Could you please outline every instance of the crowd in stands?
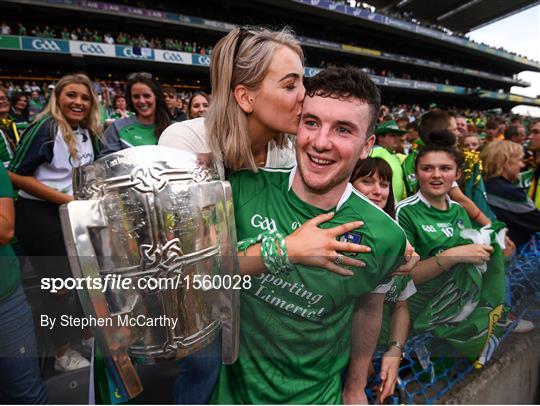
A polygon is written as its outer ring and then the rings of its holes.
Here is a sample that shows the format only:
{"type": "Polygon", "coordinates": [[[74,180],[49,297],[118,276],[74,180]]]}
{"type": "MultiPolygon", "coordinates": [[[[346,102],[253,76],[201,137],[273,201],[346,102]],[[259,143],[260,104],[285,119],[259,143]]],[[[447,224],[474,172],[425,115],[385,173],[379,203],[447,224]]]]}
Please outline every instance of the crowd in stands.
{"type": "MultiPolygon", "coordinates": [[[[356,0],[335,0],[336,3],[343,3],[353,7],[366,9],[370,11],[385,15],[429,28],[442,32],[448,35],[458,36],[474,43],[477,43],[486,47],[492,48],[523,58],[528,59],[526,56],[507,50],[503,47],[496,48],[491,45],[482,42],[480,43],[472,39],[466,34],[449,30],[448,28],[442,25],[429,23],[415,17],[414,13],[409,11],[403,12],[400,11],[388,12],[382,9],[378,9],[365,2],[356,0]]],[[[535,59],[530,61],[538,63],[535,59]]]]}
{"type": "Polygon", "coordinates": [[[12,35],[29,36],[60,39],[78,41],[85,41],[112,44],[125,45],[144,48],[162,49],[201,54],[202,55],[211,55],[212,50],[212,46],[198,44],[194,41],[184,41],[169,37],[163,38],[154,37],[146,38],[143,34],[135,35],[131,35],[123,32],[113,33],[107,32],[103,33],[97,30],[91,30],[87,28],[78,28],[68,29],[67,27],[59,28],[46,26],[34,26],[29,28],[19,22],[17,27],[13,27],[4,22],[0,26],[1,33],[4,35],[12,35]]]}
{"type": "MultiPolygon", "coordinates": [[[[148,38],[143,34],[130,34],[122,32],[115,34],[87,28],[52,28],[48,26],[27,28],[24,24],[18,23],[16,28],[9,25],[3,21],[0,27],[2,34],[9,35],[33,36],[38,37],[85,41],[112,44],[125,45],[143,48],[161,49],[193,53],[204,55],[211,55],[212,51],[212,46],[207,44],[199,44],[195,41],[181,40],[169,37],[154,37],[148,38]]],[[[413,78],[410,73],[402,72],[398,73],[388,69],[379,69],[367,68],[370,72],[368,73],[394,78],[398,78],[407,80],[411,79],[449,85],[450,83],[448,79],[432,75],[415,75],[413,78]]],[[[368,46],[365,42],[359,43],[349,38],[341,38],[345,44],[363,47],[368,46]]],[[[324,60],[320,60],[316,65],[321,68],[332,66],[332,64],[324,60]]],[[[440,58],[432,58],[437,62],[442,62],[440,58]]],[[[502,91],[502,89],[485,89],[487,90],[502,91]]],[[[489,70],[481,69],[489,73],[489,70]]],[[[517,79],[517,75],[514,75],[514,79],[517,79]]],[[[494,71],[490,73],[498,73],[494,71]]]]}
{"type": "MultiPolygon", "coordinates": [[[[0,270],[4,284],[0,285],[0,338],[20,342],[32,354],[37,353],[32,320],[21,286],[12,244],[28,257],[39,277],[68,277],[70,273],[58,207],[73,200],[72,169],[124,149],[151,144],[214,154],[220,177],[231,181],[238,225],[253,196],[264,193],[268,184],[253,193],[248,189],[260,178],[274,187],[255,209],[276,198],[307,216],[286,237],[276,232],[257,237],[237,228],[240,247],[258,260],[254,274],[289,276],[302,269],[313,289],[324,289],[324,278],[349,294],[336,293],[338,311],[309,324],[316,332],[310,336],[330,352],[315,356],[320,347],[305,345],[306,335],[295,327],[301,318],[279,312],[280,324],[290,334],[270,330],[275,326],[264,323],[242,329],[242,344],[260,342],[261,333],[296,342],[309,354],[292,354],[295,363],[274,366],[271,359],[262,369],[258,357],[242,357],[232,366],[213,365],[210,389],[224,403],[236,403],[241,390],[227,379],[227,374],[239,373],[255,387],[260,376],[251,372],[273,367],[303,377],[303,369],[322,360],[334,369],[337,391],[329,400],[341,401],[340,373],[347,367],[355,336],[348,337],[363,297],[352,287],[386,295],[381,345],[387,346],[382,362],[380,402],[394,391],[401,357],[410,329],[416,334],[432,330],[462,356],[484,363],[486,343],[508,327],[504,260],[513,256],[540,231],[540,121],[526,117],[468,109],[440,109],[435,105],[380,106],[380,92],[365,72],[356,68],[330,68],[303,82],[303,50],[289,30],[276,33],[260,28],[247,30],[236,28],[216,44],[211,63],[221,68],[211,70],[212,96],[201,92],[178,94],[176,88],[160,84],[151,72],[136,72],[126,76],[126,83],[93,82],[84,74],[66,75],[54,83],[5,82],[0,90],[0,152],[4,164],[0,169],[0,247],[2,255],[14,260],[0,270]],[[345,198],[323,207],[323,191],[336,180],[324,178],[337,161],[345,198]],[[317,219],[332,222],[343,213],[339,207],[352,208],[348,216],[366,216],[366,223],[333,223],[331,228],[318,227],[317,219]],[[376,244],[373,250],[401,251],[390,259],[364,251],[366,240],[376,244]],[[297,161],[302,180],[289,169],[258,171],[260,167],[287,168],[297,161]],[[318,242],[331,243],[333,260],[320,253],[318,242]],[[365,265],[355,257],[372,261],[366,272],[352,273],[365,265]],[[346,347],[335,353],[334,338],[346,347]],[[17,306],[17,319],[5,317],[17,306]],[[353,286],[334,278],[348,276],[353,286]],[[16,331],[25,330],[24,344],[16,331]],[[498,323],[488,325],[496,311],[498,323]],[[280,46],[263,49],[262,43],[280,46]],[[368,223],[374,218],[380,229],[368,223]],[[259,68],[264,57],[269,64],[259,68]]],[[[23,368],[31,377],[12,385],[0,384],[2,402],[17,403],[22,393],[34,402],[44,403],[47,398],[35,357],[26,356],[23,368]]],[[[58,373],[90,366],[89,361],[67,339],[65,326],[57,326],[50,333],[56,354],[54,368],[58,373]]],[[[72,291],[44,292],[44,307],[57,318],[72,306],[72,291]]],[[[242,292],[246,312],[253,311],[252,319],[243,316],[243,327],[271,308],[269,303],[242,292]]],[[[259,403],[288,403],[290,393],[266,386],[259,393],[283,396],[259,403]]],[[[90,330],[80,331],[81,348],[93,348],[90,330]]],[[[529,320],[519,320],[515,332],[529,332],[535,327],[529,320]]],[[[11,357],[2,367],[13,375],[21,374],[11,357]]],[[[310,367],[315,380],[327,373],[327,368],[310,367]]],[[[301,403],[312,403],[308,397],[295,399],[301,403]]],[[[328,390],[325,385],[311,385],[318,390],[328,390]]],[[[188,364],[196,370],[200,359],[188,364]]],[[[189,379],[175,383],[189,387],[189,379]]],[[[369,316],[359,313],[363,324],[369,316]]],[[[176,391],[183,396],[190,388],[176,391]]]]}

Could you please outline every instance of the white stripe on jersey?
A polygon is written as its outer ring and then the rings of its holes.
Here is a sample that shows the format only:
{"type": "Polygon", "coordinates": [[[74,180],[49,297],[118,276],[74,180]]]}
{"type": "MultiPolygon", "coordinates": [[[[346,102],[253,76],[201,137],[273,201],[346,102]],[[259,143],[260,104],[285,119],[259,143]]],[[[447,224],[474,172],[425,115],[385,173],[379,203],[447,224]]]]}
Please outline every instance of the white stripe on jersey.
{"type": "Polygon", "coordinates": [[[418,195],[416,194],[406,199],[401,201],[396,207],[396,218],[399,222],[399,213],[400,211],[403,207],[417,203],[420,199],[418,195]]]}

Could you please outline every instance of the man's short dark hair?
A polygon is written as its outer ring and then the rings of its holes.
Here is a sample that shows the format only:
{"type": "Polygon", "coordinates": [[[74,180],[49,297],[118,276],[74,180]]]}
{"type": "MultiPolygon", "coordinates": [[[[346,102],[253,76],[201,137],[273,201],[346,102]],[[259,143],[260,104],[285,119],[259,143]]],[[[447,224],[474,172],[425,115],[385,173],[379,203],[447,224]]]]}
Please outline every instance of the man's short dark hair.
{"type": "Polygon", "coordinates": [[[511,125],[507,127],[504,133],[504,136],[506,140],[512,140],[513,137],[518,136],[518,132],[519,128],[524,127],[520,124],[516,125],[511,125]]]}
{"type": "Polygon", "coordinates": [[[435,131],[448,130],[452,116],[446,111],[438,109],[434,109],[429,111],[422,115],[418,129],[420,137],[425,143],[429,143],[430,139],[430,134],[435,131]]]}
{"type": "Polygon", "coordinates": [[[343,99],[354,97],[368,104],[370,111],[370,121],[366,133],[366,137],[373,134],[378,118],[381,101],[380,91],[371,79],[368,74],[357,68],[351,67],[331,67],[321,71],[315,76],[307,80],[306,87],[306,95],[310,97],[316,96],[343,99]]]}

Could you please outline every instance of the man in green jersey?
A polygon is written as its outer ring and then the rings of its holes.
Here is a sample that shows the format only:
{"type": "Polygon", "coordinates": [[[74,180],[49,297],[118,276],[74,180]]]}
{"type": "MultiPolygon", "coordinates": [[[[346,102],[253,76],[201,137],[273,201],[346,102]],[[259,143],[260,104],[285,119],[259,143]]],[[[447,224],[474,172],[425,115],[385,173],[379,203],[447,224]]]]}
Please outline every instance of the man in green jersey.
{"type": "Polygon", "coordinates": [[[233,404],[290,403],[311,404],[318,403],[367,402],[364,390],[367,380],[368,366],[379,334],[384,297],[391,274],[400,264],[404,256],[406,244],[404,232],[392,219],[353,188],[348,181],[358,159],[366,157],[374,141],[372,134],[381,100],[378,89],[365,73],[353,68],[333,68],[322,71],[309,81],[296,141],[297,167],[290,169],[261,169],[256,173],[245,170],[231,175],[238,241],[257,239],[260,233],[286,235],[284,242],[292,266],[287,269],[265,269],[261,257],[262,244],[251,245],[240,258],[241,273],[253,275],[251,287],[241,292],[242,312],[239,359],[234,365],[223,366],[211,402],[233,404]],[[371,252],[353,253],[350,247],[360,243],[371,247],[371,252]],[[360,330],[350,332],[354,314],[362,323],[360,330]],[[341,373],[348,365],[347,381],[342,389],[341,373]],[[330,244],[317,246],[325,237],[330,244]],[[344,225],[360,220],[365,224],[353,223],[353,227],[344,225]]]}

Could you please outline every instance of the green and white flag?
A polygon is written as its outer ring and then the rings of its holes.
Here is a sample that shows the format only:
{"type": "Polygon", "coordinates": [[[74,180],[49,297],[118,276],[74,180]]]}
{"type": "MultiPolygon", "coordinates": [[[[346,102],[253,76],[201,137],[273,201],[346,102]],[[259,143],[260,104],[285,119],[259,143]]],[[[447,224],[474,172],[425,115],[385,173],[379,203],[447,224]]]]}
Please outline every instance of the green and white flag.
{"type": "Polygon", "coordinates": [[[471,237],[475,232],[477,238],[482,239],[487,235],[494,250],[486,267],[469,264],[460,264],[450,271],[452,275],[438,290],[429,301],[414,323],[414,328],[418,331],[432,331],[437,338],[445,340],[458,350],[461,355],[475,359],[475,366],[480,369],[491,357],[498,345],[505,328],[508,324],[506,317],[508,308],[505,303],[505,289],[506,285],[504,259],[501,249],[504,239],[504,224],[499,221],[491,225],[491,229],[484,228],[479,231],[469,230],[462,231],[463,244],[469,244],[471,238],[465,239],[464,236],[471,237]]]}

